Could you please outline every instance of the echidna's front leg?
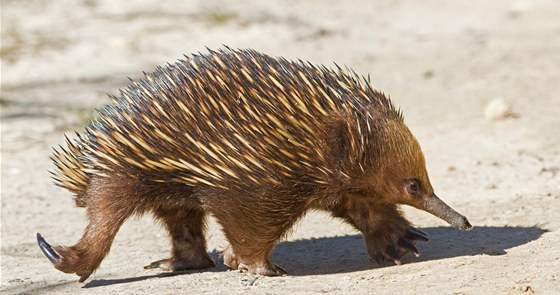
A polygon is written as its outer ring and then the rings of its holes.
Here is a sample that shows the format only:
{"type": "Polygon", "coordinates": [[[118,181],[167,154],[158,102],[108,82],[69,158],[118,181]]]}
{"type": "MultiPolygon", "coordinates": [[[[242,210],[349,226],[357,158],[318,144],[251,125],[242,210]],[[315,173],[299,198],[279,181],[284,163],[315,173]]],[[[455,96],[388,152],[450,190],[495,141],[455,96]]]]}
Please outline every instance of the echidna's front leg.
{"type": "Polygon", "coordinates": [[[419,252],[415,246],[416,240],[428,241],[427,234],[413,227],[402,215],[395,205],[391,205],[375,203],[367,200],[347,198],[338,204],[334,205],[329,209],[335,217],[340,217],[363,233],[369,256],[379,264],[389,261],[400,264],[401,257],[410,252],[418,256],[419,252]]]}
{"type": "Polygon", "coordinates": [[[166,271],[180,271],[192,269],[201,269],[216,266],[206,251],[206,241],[204,236],[204,232],[206,215],[202,210],[194,209],[189,210],[182,208],[166,208],[160,207],[154,211],[155,216],[163,222],[171,237],[172,241],[172,258],[155,261],[143,268],[148,269],[159,268],[166,271]]]}

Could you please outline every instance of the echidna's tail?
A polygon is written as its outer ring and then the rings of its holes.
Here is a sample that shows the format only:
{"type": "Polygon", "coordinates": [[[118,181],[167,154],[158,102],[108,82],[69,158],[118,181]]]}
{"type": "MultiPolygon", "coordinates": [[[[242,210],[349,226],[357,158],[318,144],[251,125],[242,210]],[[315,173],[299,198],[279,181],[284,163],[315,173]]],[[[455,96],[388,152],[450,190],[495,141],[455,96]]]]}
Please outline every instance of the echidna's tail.
{"type": "Polygon", "coordinates": [[[55,171],[49,171],[55,182],[55,184],[68,190],[75,194],[74,200],[75,200],[77,206],[82,207],[86,206],[85,194],[90,181],[90,177],[85,171],[86,167],[83,162],[84,156],[84,152],[81,146],[82,139],[79,134],[76,140],[72,141],[66,136],[66,141],[67,147],[59,146],[59,149],[54,149],[54,153],[51,157],[56,167],[55,171]]]}

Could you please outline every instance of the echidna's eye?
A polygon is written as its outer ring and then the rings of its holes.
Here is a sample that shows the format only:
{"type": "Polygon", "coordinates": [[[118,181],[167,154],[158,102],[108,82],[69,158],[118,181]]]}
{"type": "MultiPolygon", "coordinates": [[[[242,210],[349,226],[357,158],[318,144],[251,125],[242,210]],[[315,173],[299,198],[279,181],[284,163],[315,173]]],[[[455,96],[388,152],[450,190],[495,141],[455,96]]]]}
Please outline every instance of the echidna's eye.
{"type": "Polygon", "coordinates": [[[422,190],[420,182],[416,179],[410,179],[412,180],[408,180],[406,186],[406,190],[409,195],[416,196],[420,196],[422,192],[422,190]]]}

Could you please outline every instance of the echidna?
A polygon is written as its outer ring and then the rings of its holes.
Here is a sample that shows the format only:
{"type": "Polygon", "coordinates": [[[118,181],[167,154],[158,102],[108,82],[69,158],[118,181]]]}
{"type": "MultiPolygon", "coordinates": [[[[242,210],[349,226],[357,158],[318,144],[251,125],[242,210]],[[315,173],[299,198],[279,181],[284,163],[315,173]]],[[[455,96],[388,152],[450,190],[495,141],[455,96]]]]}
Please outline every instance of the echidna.
{"type": "Polygon", "coordinates": [[[352,71],[338,68],[334,70],[304,62],[271,57],[252,50],[225,49],[192,56],[161,68],[128,86],[86,126],[86,131],[55,152],[53,160],[57,168],[52,174],[56,183],[74,193],[77,206],[86,207],[89,223],[80,241],[71,247],[52,247],[37,233],[37,239],[42,250],[59,271],[78,274],[82,283],[94,272],[108,252],[119,227],[130,215],[150,212],[165,225],[172,239],[172,257],[151,263],[148,267],[174,271],[212,267],[214,263],[206,251],[205,219],[211,213],[222,226],[230,245],[222,254],[226,266],[262,275],[280,275],[286,272],[271,262],[270,254],[275,245],[308,210],[324,210],[354,226],[363,233],[369,256],[378,262],[390,261],[400,265],[400,258],[408,252],[419,254],[414,242],[428,239],[425,233],[413,227],[401,214],[397,204],[407,204],[434,214],[456,227],[464,229],[472,228],[467,219],[449,207],[435,195],[426,171],[424,156],[417,141],[406,126],[402,115],[384,94],[372,88],[369,79],[361,78],[352,71]]]}

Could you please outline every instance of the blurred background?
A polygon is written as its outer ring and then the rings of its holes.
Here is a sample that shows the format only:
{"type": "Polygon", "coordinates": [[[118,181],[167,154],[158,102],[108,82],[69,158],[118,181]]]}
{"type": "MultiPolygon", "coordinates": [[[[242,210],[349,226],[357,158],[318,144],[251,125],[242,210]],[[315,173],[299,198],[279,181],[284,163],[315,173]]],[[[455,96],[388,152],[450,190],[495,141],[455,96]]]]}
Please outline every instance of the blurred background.
{"type": "MultiPolygon", "coordinates": [[[[334,62],[354,69],[358,74],[371,76],[373,86],[387,93],[403,111],[406,121],[424,149],[432,182],[439,195],[480,229],[459,234],[428,214],[404,208],[412,221],[433,235],[431,245],[421,245],[422,258],[410,258],[402,267],[375,268],[369,264],[359,237],[352,229],[321,214],[310,214],[276,254],[279,265],[303,275],[279,279],[259,278],[258,284],[251,278],[234,273],[199,273],[163,278],[140,269],[147,262],[167,256],[168,244],[164,233],[147,217],[124,225],[111,252],[87,292],[174,293],[188,287],[197,292],[241,291],[246,292],[365,292],[375,285],[380,294],[396,290],[413,292],[472,293],[558,292],[559,258],[557,254],[560,200],[560,2],[556,0],[445,1],[441,0],[275,1],[205,1],[1,0],[1,213],[2,289],[8,293],[75,293],[79,288],[74,277],[56,272],[35,246],[34,235],[39,230],[55,243],[68,244],[76,241],[85,224],[84,211],[74,208],[69,193],[53,186],[49,177],[51,147],[63,143],[64,134],[83,130],[84,124],[94,116],[96,109],[109,101],[105,93],[113,94],[146,71],[211,47],[252,48],[270,55],[303,60],[332,67],[334,62]],[[337,239],[332,237],[352,234],[356,239],[337,239]]],[[[227,244],[212,222],[208,249],[216,256],[227,244]]]]}

